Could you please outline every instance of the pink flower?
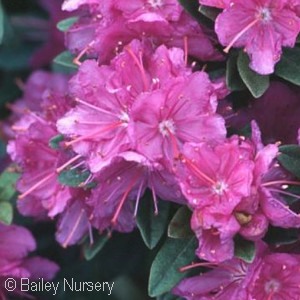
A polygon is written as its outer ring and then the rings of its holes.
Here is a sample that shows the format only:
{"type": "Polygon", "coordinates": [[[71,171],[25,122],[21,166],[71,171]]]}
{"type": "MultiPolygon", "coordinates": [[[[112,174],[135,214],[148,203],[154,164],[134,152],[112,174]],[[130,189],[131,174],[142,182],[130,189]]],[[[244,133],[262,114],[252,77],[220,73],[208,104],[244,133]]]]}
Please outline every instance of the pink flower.
{"type": "Polygon", "coordinates": [[[250,57],[251,61],[250,66],[253,70],[261,74],[270,74],[274,72],[274,66],[280,59],[282,51],[282,47],[293,47],[300,30],[300,20],[287,0],[261,0],[257,1],[251,0],[247,1],[239,0],[230,1],[231,4],[217,17],[215,27],[216,32],[222,45],[227,46],[224,52],[228,52],[231,47],[243,47],[250,57]]]}
{"type": "Polygon", "coordinates": [[[242,198],[250,195],[250,190],[253,178],[253,173],[254,163],[249,159],[248,155],[244,154],[243,150],[239,145],[238,138],[235,137],[230,140],[215,145],[212,143],[201,143],[197,144],[191,143],[184,144],[182,162],[183,170],[178,169],[178,174],[182,190],[188,201],[190,206],[197,209],[208,208],[211,212],[223,214],[231,214],[236,206],[241,202],[242,198]]]}
{"type": "Polygon", "coordinates": [[[251,292],[252,297],[257,300],[274,299],[282,299],[286,300],[291,299],[298,299],[300,296],[299,286],[300,282],[299,270],[300,264],[300,256],[286,253],[276,253],[265,256],[256,274],[249,288],[251,292]]]}
{"type": "Polygon", "coordinates": [[[144,157],[133,152],[126,152],[112,160],[111,164],[106,167],[97,174],[96,180],[98,184],[96,188],[92,190],[92,196],[86,201],[91,209],[91,221],[93,225],[101,231],[112,227],[115,230],[123,232],[131,232],[136,224],[134,218],[137,214],[139,203],[147,187],[151,190],[154,204],[154,209],[153,213],[158,213],[157,205],[158,197],[164,200],[180,203],[184,203],[184,199],[181,193],[178,185],[174,177],[158,164],[152,164],[144,157]]]}
{"type": "Polygon", "coordinates": [[[193,265],[182,268],[184,270],[199,266],[210,267],[214,269],[199,276],[185,279],[179,283],[179,285],[173,289],[173,293],[183,297],[188,300],[211,300],[215,299],[246,300],[263,300],[280,299],[284,300],[293,299],[298,299],[300,295],[299,288],[300,279],[298,270],[300,266],[300,255],[285,253],[270,253],[265,244],[261,242],[256,244],[256,256],[253,262],[250,264],[236,258],[234,258],[218,265],[210,263],[197,263],[193,265]]]}
{"type": "Polygon", "coordinates": [[[163,89],[150,93],[145,93],[140,96],[133,105],[131,113],[132,118],[129,126],[131,138],[135,143],[138,152],[146,156],[151,160],[164,159],[171,160],[178,155],[184,142],[198,142],[206,140],[215,139],[219,140],[225,138],[225,129],[223,119],[215,113],[216,102],[213,87],[207,76],[204,72],[198,72],[189,76],[180,78],[163,89]],[[145,110],[148,114],[144,114],[145,110]]]}
{"type": "MultiPolygon", "coordinates": [[[[22,227],[14,225],[6,226],[0,223],[0,238],[1,242],[0,247],[0,281],[1,285],[0,290],[0,295],[1,299],[6,299],[5,295],[7,291],[4,288],[3,284],[6,278],[13,278],[17,279],[26,277],[32,280],[38,280],[40,277],[51,281],[60,268],[55,263],[40,257],[28,257],[29,253],[36,249],[36,244],[34,238],[28,230],[22,227]]],[[[16,288],[15,293],[24,294],[23,292],[16,288]]]]}

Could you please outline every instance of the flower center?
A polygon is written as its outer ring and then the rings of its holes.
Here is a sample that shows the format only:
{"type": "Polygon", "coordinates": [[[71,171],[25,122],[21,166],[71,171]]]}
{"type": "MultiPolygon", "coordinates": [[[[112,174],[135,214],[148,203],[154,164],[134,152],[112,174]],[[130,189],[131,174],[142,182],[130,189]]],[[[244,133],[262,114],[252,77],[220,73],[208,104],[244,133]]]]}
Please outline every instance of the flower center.
{"type": "Polygon", "coordinates": [[[215,193],[218,195],[223,195],[223,193],[227,190],[228,186],[225,182],[221,181],[217,181],[215,185],[213,187],[214,194],[215,193]]]}
{"type": "Polygon", "coordinates": [[[272,18],[271,12],[269,8],[263,7],[264,8],[259,8],[257,13],[257,17],[261,20],[265,22],[269,22],[272,18]]]}
{"type": "Polygon", "coordinates": [[[120,121],[124,124],[121,125],[126,126],[127,126],[129,122],[130,121],[129,116],[126,112],[122,111],[119,117],[120,121]]]}
{"type": "Polygon", "coordinates": [[[159,8],[163,6],[163,0],[147,0],[148,3],[151,7],[157,9],[155,8],[159,8]]]}
{"type": "Polygon", "coordinates": [[[168,136],[175,133],[175,125],[173,120],[171,119],[167,120],[165,120],[159,123],[159,129],[160,133],[164,136],[168,136]]]}
{"type": "Polygon", "coordinates": [[[269,294],[273,294],[279,291],[281,286],[281,285],[279,281],[275,279],[270,279],[272,280],[267,281],[265,284],[264,288],[266,293],[269,294]]]}

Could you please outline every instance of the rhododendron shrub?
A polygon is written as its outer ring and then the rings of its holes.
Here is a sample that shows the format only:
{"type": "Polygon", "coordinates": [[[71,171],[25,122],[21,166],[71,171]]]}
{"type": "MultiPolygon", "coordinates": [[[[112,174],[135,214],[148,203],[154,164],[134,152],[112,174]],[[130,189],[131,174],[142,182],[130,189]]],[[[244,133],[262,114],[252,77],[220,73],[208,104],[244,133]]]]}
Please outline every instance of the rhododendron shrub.
{"type": "MultiPolygon", "coordinates": [[[[0,64],[6,72],[1,83],[4,89],[0,96],[1,113],[0,136],[0,167],[0,298],[9,299],[5,283],[6,279],[52,280],[57,272],[57,281],[69,277],[78,281],[116,280],[112,299],[119,299],[129,291],[131,299],[147,299],[148,295],[159,300],[174,299],[277,300],[300,299],[300,259],[299,252],[300,204],[300,125],[299,121],[300,51],[298,43],[300,28],[299,2],[291,0],[228,1],[190,0],[118,0],[59,0],[52,3],[45,2],[24,4],[29,10],[20,15],[17,7],[6,5],[0,8],[3,19],[0,35],[4,48],[0,50],[0,64]],[[26,35],[18,32],[22,19],[29,28],[26,35]],[[36,249],[44,257],[27,255],[36,249]],[[36,17],[30,17],[30,10],[38,12],[36,17]],[[13,53],[16,63],[8,60],[13,53]],[[44,65],[44,69],[30,70],[44,65]],[[19,51],[24,43],[24,52],[19,51]]],[[[60,299],[99,299],[99,293],[75,294],[65,290],[60,299]]],[[[31,293],[16,289],[12,296],[32,297],[31,293]]]]}

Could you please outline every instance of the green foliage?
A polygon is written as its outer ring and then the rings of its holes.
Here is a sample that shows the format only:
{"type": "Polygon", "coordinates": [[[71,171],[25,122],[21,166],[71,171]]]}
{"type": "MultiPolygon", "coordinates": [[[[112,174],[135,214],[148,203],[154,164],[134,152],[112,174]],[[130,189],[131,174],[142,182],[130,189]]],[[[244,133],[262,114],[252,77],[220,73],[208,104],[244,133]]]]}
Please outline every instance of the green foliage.
{"type": "Polygon", "coordinates": [[[0,222],[5,223],[3,224],[10,225],[12,223],[13,217],[13,208],[11,203],[7,202],[0,202],[0,222]]]}
{"type": "Polygon", "coordinates": [[[278,156],[278,160],[283,167],[294,175],[299,179],[300,179],[300,147],[296,145],[284,145],[279,148],[280,152],[280,155],[278,156]]]}
{"type": "Polygon", "coordinates": [[[71,170],[66,170],[61,172],[58,177],[59,182],[63,185],[69,186],[72,187],[77,187],[81,185],[87,180],[90,175],[90,172],[86,171],[83,172],[79,169],[69,169],[71,170]]]}
{"type": "Polygon", "coordinates": [[[172,219],[169,225],[168,230],[168,236],[171,238],[188,238],[194,236],[194,234],[190,227],[190,222],[192,214],[190,210],[186,207],[185,206],[178,209],[178,210],[172,219]]]}
{"type": "Polygon", "coordinates": [[[57,135],[50,139],[49,144],[49,145],[51,148],[56,150],[60,148],[60,141],[61,143],[64,139],[64,136],[62,134],[58,134],[60,135],[57,135]]]}
{"type": "Polygon", "coordinates": [[[53,69],[54,71],[68,74],[73,73],[78,69],[78,66],[77,65],[73,63],[74,58],[70,52],[68,51],[64,51],[54,58],[53,63],[53,69]]]}
{"type": "Polygon", "coordinates": [[[296,48],[288,48],[284,49],[280,62],[276,65],[275,72],[275,74],[288,81],[294,84],[299,85],[300,85],[300,63],[299,65],[300,57],[300,48],[294,47],[296,48]]]}
{"type": "Polygon", "coordinates": [[[237,237],[235,240],[235,256],[243,260],[248,263],[252,263],[255,257],[256,252],[255,243],[251,241],[246,240],[240,237],[237,237]]]}
{"type": "Polygon", "coordinates": [[[194,260],[195,256],[195,252],[197,245],[197,241],[195,237],[188,239],[167,239],[165,243],[160,250],[154,260],[151,269],[150,273],[149,286],[149,294],[151,297],[155,297],[165,293],[169,291],[182,279],[187,275],[179,271],[180,268],[190,263],[194,260]]]}
{"type": "Polygon", "coordinates": [[[231,52],[228,58],[226,66],[226,81],[228,88],[232,91],[240,91],[246,89],[246,86],[241,78],[239,74],[238,67],[237,68],[238,53],[235,51],[231,51],[231,52]]]}
{"type": "Polygon", "coordinates": [[[10,201],[16,193],[15,185],[18,178],[19,178],[19,174],[15,172],[14,172],[12,167],[8,168],[0,175],[0,201],[10,201]]]}
{"type": "Polygon", "coordinates": [[[0,2],[0,44],[1,44],[3,39],[4,33],[4,28],[5,24],[4,17],[4,13],[1,1],[0,2]]]}
{"type": "Polygon", "coordinates": [[[72,17],[65,19],[60,21],[60,22],[57,23],[57,29],[63,32],[66,32],[74,23],[78,21],[79,18],[77,17],[72,17]]]}
{"type": "Polygon", "coordinates": [[[153,249],[157,245],[164,233],[168,223],[169,209],[170,204],[166,201],[158,201],[158,215],[155,215],[154,211],[154,207],[152,197],[147,192],[146,196],[141,199],[139,205],[139,212],[137,216],[137,225],[140,231],[142,237],[146,245],[149,249],[153,249]]]}
{"type": "Polygon", "coordinates": [[[83,247],[83,252],[85,259],[89,261],[93,259],[103,248],[109,239],[110,238],[106,235],[102,235],[98,236],[94,243],[94,244],[91,245],[89,242],[86,242],[83,247]]]}
{"type": "Polygon", "coordinates": [[[243,81],[251,93],[255,98],[258,98],[263,95],[268,88],[270,83],[269,82],[269,76],[263,76],[258,74],[252,70],[250,69],[249,65],[250,61],[248,55],[242,51],[240,51],[237,62],[237,65],[239,73],[243,81]]]}

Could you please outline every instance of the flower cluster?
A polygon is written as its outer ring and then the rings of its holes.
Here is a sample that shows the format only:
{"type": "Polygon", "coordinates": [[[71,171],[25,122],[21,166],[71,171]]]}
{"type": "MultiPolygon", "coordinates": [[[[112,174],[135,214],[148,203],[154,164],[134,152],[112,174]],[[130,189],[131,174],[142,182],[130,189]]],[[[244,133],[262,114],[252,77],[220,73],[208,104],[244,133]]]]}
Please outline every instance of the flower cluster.
{"type": "MultiPolygon", "coordinates": [[[[298,89],[278,81],[272,81],[267,92],[256,102],[251,99],[248,107],[234,112],[234,99],[229,90],[229,71],[225,80],[222,72],[209,72],[205,63],[212,61],[216,69],[225,57],[216,47],[216,33],[227,54],[232,47],[243,48],[250,57],[250,68],[263,75],[273,73],[275,64],[280,60],[283,46],[293,47],[300,30],[299,1],[258,0],[254,1],[219,1],[199,0],[200,5],[212,6],[222,9],[215,22],[215,32],[197,23],[176,0],[135,0],[129,1],[65,0],[61,8],[78,16],[65,33],[66,46],[73,55],[78,68],[73,75],[65,75],[41,71],[33,72],[25,84],[23,98],[10,106],[13,113],[3,129],[10,140],[7,149],[12,161],[21,168],[21,176],[17,183],[18,197],[17,206],[20,213],[41,220],[56,219],[56,239],[64,247],[77,244],[88,234],[93,244],[93,231],[110,234],[114,231],[131,232],[136,226],[140,202],[145,200],[143,196],[148,188],[153,198],[153,214],[159,214],[158,201],[165,201],[188,207],[191,214],[190,226],[198,242],[195,253],[198,258],[206,261],[195,265],[215,269],[199,276],[183,280],[172,292],[187,299],[257,299],[299,299],[300,280],[297,274],[300,267],[300,255],[272,249],[263,241],[271,227],[279,230],[300,228],[299,195],[292,189],[300,185],[298,171],[289,173],[294,167],[283,168],[284,164],[280,159],[281,143],[294,143],[300,139],[298,112],[298,89]],[[253,244],[256,251],[252,262],[247,262],[236,256],[237,240],[253,244]],[[245,136],[240,129],[249,124],[251,133],[245,136]]],[[[292,150],[300,157],[299,146],[292,150]]],[[[248,77],[254,72],[247,70],[248,77]]]]}

